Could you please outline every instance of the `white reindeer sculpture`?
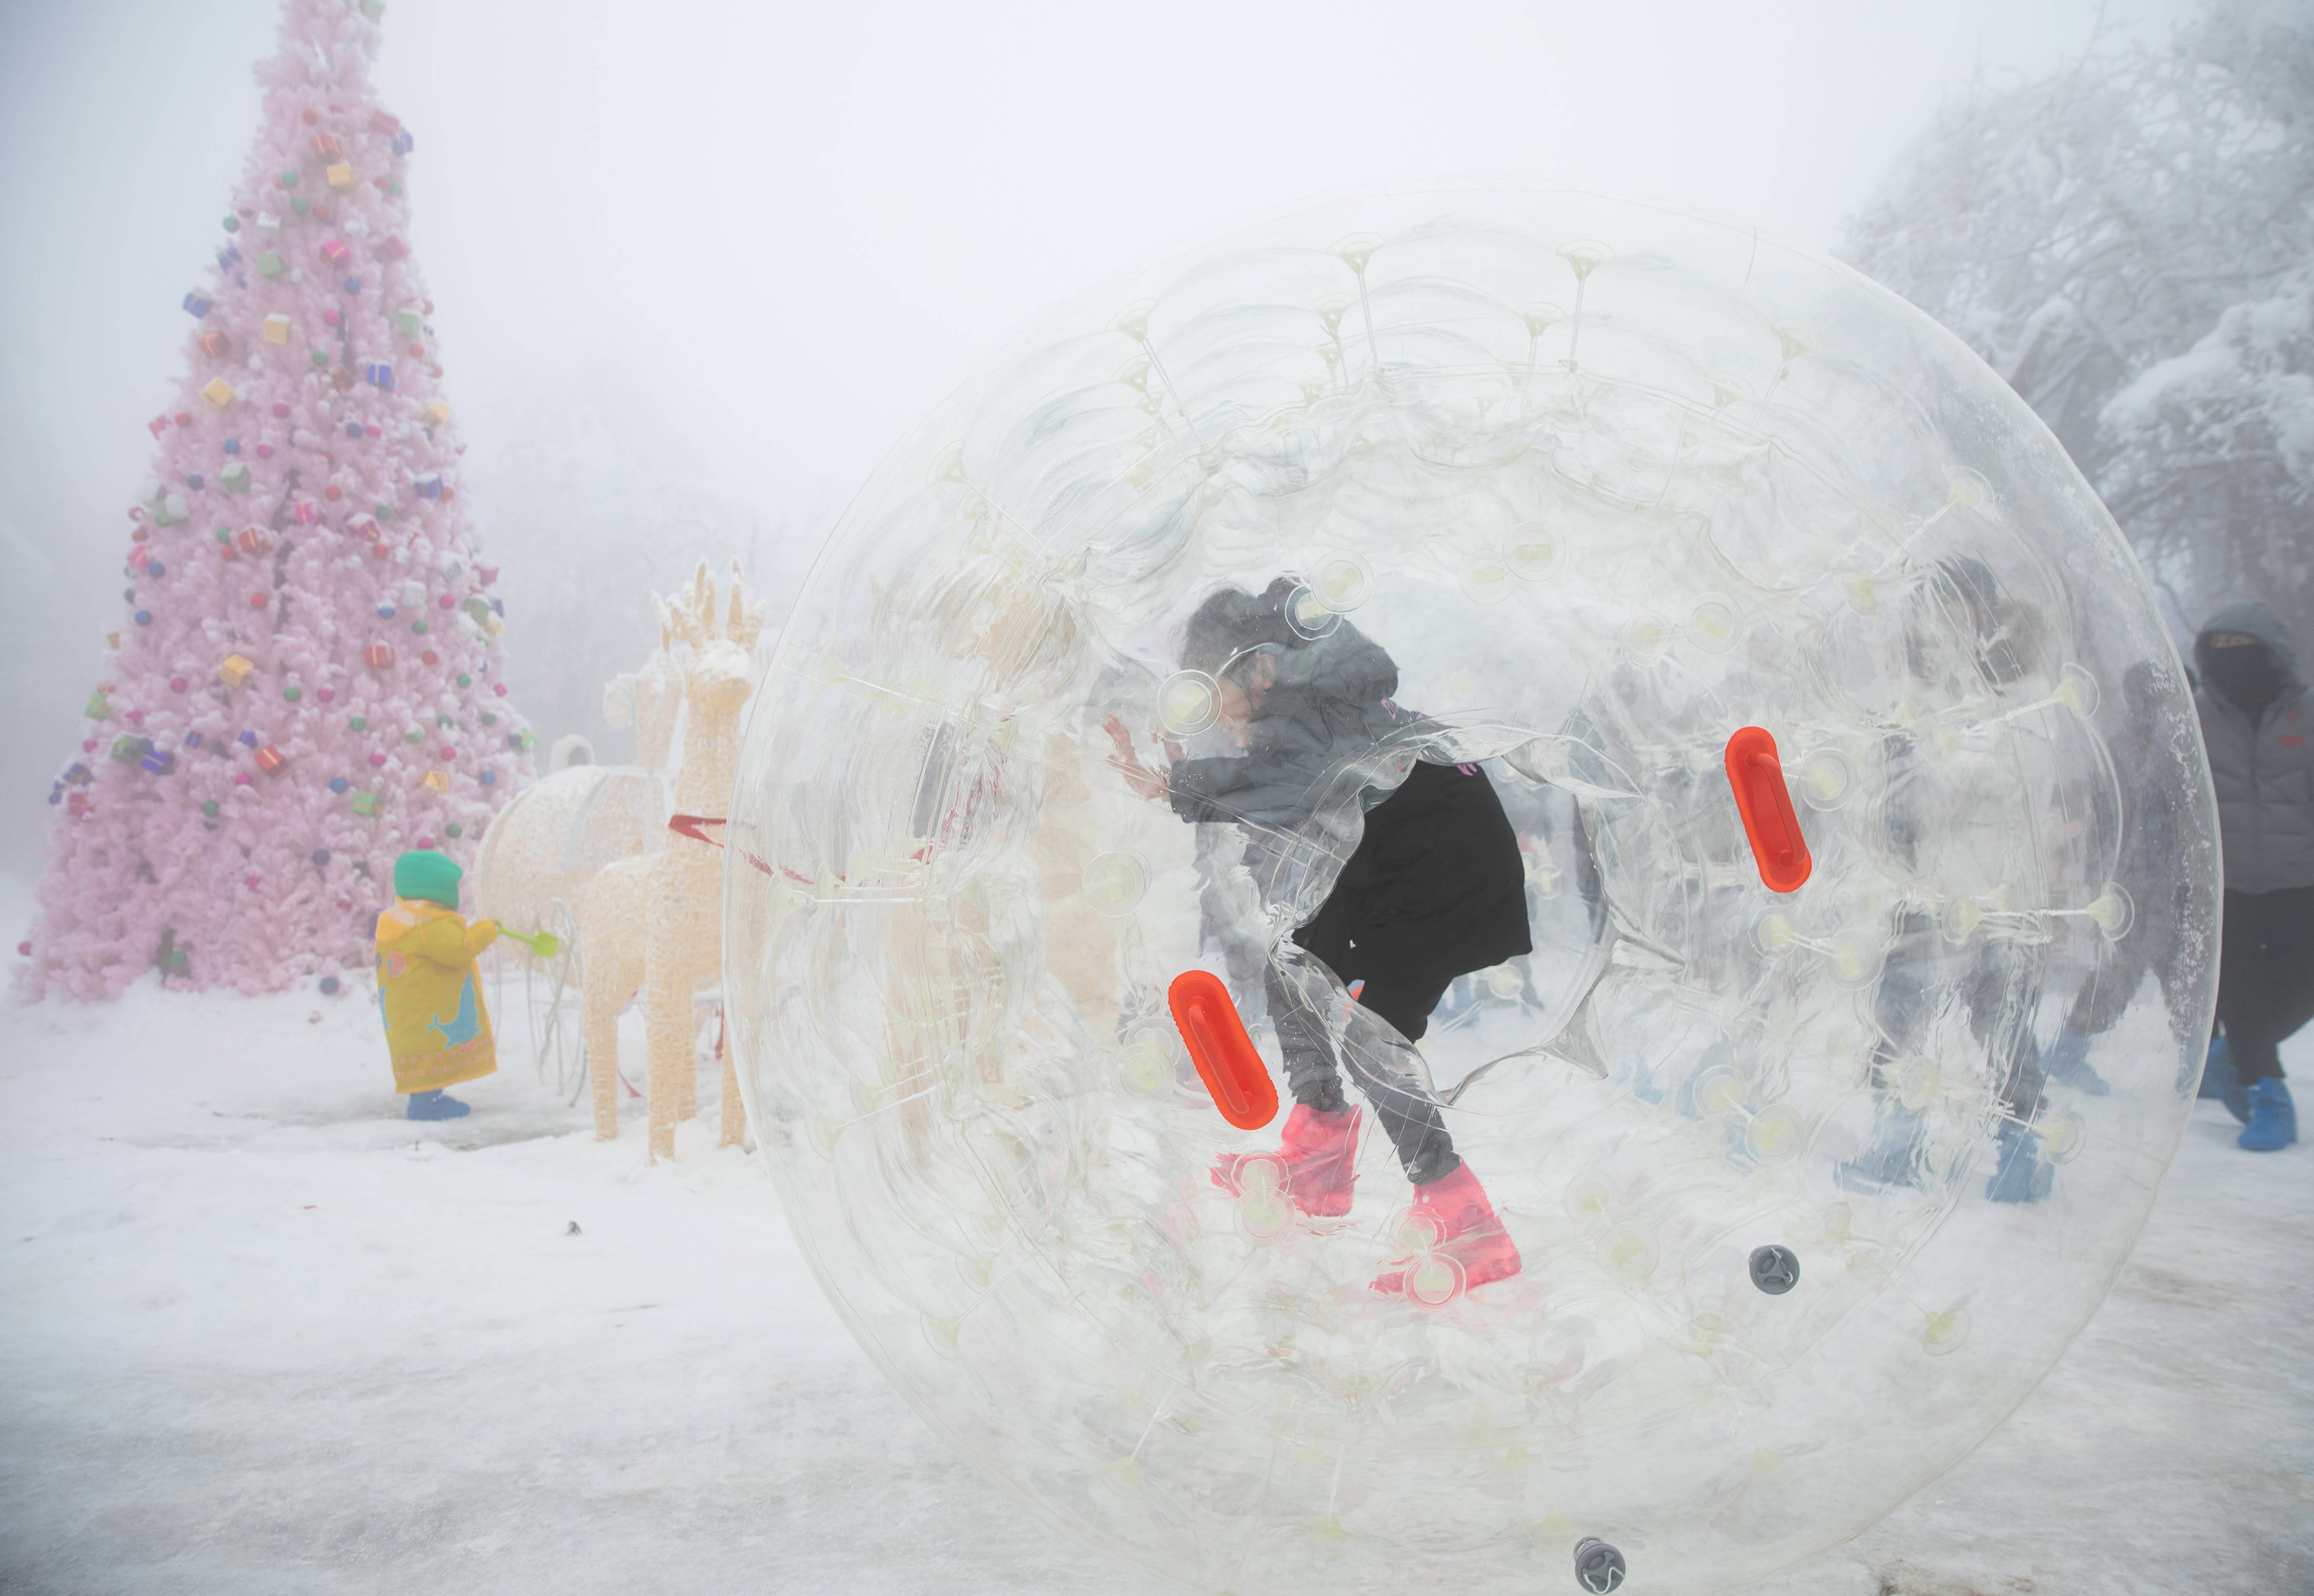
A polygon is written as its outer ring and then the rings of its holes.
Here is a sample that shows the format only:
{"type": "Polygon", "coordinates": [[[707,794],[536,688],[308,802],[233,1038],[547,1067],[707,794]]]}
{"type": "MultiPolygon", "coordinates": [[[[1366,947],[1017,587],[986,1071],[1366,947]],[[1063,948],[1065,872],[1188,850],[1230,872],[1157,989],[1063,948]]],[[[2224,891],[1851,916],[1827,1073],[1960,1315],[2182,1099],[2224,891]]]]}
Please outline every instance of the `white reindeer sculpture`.
{"type": "MultiPolygon", "coordinates": [[[[653,1159],[673,1155],[676,1122],[697,1113],[693,992],[720,979],[721,858],[717,848],[689,834],[675,833],[655,852],[620,860],[599,871],[587,888],[578,920],[586,954],[585,1037],[598,1140],[617,1136],[617,1016],[638,988],[641,990],[648,1036],[649,1151],[653,1159]]],[[[764,604],[742,586],[737,565],[733,565],[728,621],[717,636],[715,588],[702,560],[689,595],[658,601],[664,627],[690,646],[683,670],[685,719],[673,798],[676,813],[720,816],[727,812],[736,771],[738,715],[753,686],[752,651],[764,623],[764,604]]],[[[742,1142],[746,1125],[733,1063],[727,1051],[723,1064],[721,1144],[742,1142]]]]}

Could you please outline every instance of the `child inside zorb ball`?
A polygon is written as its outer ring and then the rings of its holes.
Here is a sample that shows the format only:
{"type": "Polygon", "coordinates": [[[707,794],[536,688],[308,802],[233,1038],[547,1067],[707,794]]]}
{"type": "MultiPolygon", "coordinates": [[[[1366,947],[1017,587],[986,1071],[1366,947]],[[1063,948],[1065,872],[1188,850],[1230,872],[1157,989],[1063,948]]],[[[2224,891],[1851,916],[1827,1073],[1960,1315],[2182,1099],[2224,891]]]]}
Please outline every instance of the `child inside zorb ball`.
{"type": "Polygon", "coordinates": [[[2052,1367],[2107,1293],[2186,1124],[2215,986],[2218,826],[2188,692],[2152,593],[2086,482],[1999,375],[1886,290],[1740,226],[1594,195],[1452,193],[1346,199],[1101,285],[1042,323],[934,412],[864,488],[799,595],[746,733],[728,830],[725,996],[752,1119],[806,1259],[878,1367],[1055,1530],[1191,1589],[1317,1596],[1355,1590],[1718,1592],[1753,1584],[1859,1531],[1978,1444],[2052,1367]]]}
{"type": "MultiPolygon", "coordinates": [[[[1436,725],[1393,701],[1399,670],[1389,654],[1345,619],[1314,611],[1303,584],[1281,577],[1258,596],[1230,586],[1210,594],[1188,621],[1179,664],[1215,683],[1219,732],[1240,754],[1188,759],[1169,740],[1157,771],[1139,761],[1129,729],[1113,715],[1106,722],[1119,771],[1140,797],[1166,802],[1185,823],[1237,822],[1247,833],[1247,865],[1259,881],[1276,866],[1276,837],[1309,823],[1344,780],[1360,780],[1381,751],[1421,745],[1436,725]]],[[[1455,978],[1532,951],[1523,863],[1515,833],[1484,771],[1475,764],[1440,764],[1416,758],[1395,789],[1362,782],[1363,833],[1323,903],[1291,939],[1356,992],[1356,1001],[1412,1044],[1424,1036],[1432,1012],[1455,978]]],[[[1255,1160],[1279,1167],[1284,1192],[1303,1214],[1338,1218],[1351,1209],[1361,1109],[1346,1100],[1330,1030],[1306,990],[1283,976],[1275,959],[1265,966],[1264,991],[1294,1101],[1276,1154],[1224,1154],[1211,1171],[1214,1182],[1234,1195],[1255,1160]]],[[[1394,1147],[1440,1252],[1459,1263],[1466,1288],[1517,1274],[1522,1261],[1476,1176],[1457,1152],[1435,1103],[1388,1080],[1347,1049],[1342,1055],[1394,1147]]],[[[1373,1280],[1375,1292],[1394,1296],[1409,1289],[1402,1266],[1373,1280]]]]}

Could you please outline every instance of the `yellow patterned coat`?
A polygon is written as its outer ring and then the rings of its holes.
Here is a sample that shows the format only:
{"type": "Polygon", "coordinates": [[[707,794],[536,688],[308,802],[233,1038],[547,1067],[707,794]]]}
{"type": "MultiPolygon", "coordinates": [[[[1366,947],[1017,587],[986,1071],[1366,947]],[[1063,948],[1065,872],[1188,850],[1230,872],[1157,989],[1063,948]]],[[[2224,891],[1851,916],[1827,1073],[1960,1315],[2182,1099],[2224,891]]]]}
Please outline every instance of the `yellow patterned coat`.
{"type": "Polygon", "coordinates": [[[494,1039],[473,961],[499,934],[496,921],[480,920],[470,926],[456,912],[423,900],[400,898],[377,919],[376,941],[379,1000],[398,1092],[428,1091],[470,1080],[495,1071],[494,1039]]]}

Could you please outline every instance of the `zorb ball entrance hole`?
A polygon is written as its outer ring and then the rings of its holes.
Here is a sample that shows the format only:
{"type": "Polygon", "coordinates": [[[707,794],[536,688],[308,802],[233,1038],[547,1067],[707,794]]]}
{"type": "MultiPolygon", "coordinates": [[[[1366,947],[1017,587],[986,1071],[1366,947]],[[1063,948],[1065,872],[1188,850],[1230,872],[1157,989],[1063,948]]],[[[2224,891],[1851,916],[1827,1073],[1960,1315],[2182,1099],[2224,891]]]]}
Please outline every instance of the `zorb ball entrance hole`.
{"type": "Polygon", "coordinates": [[[2026,1395],[2093,1311],[2130,1248],[2187,1114],[2212,987],[2214,824],[2181,670],[2117,532],[2045,428],[1957,340],[1855,274],[1714,220],[1577,193],[1404,196],[1329,206],[1105,288],[1053,316],[943,406],[867,485],[812,574],[752,712],[730,824],[726,990],[748,1106],[798,1236],[852,1332],[927,1419],[1055,1526],[1167,1580],[1209,1591],[1728,1589],[1847,1538],[1953,1464],[2026,1395]],[[1295,1118],[1296,1057],[1338,1060],[1340,1118],[1295,1118]],[[1484,1267],[1436,1170],[1453,1158],[1492,1204],[1484,1267]],[[1400,815],[1451,816],[1484,779],[1500,820],[1433,824],[1398,856],[1400,815]],[[1421,985],[1481,931],[1529,949],[1421,985]],[[1483,854],[1507,887],[1480,904],[1459,871],[1483,854]]]}

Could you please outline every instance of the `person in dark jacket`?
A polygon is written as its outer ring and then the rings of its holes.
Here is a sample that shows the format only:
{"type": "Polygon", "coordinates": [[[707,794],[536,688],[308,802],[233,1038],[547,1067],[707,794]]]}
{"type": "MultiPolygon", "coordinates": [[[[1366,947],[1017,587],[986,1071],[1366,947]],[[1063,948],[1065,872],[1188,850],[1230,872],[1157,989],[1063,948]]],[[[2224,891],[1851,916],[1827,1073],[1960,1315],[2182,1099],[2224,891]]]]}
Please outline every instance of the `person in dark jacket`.
{"type": "MultiPolygon", "coordinates": [[[[1189,759],[1168,743],[1163,770],[1144,768],[1122,722],[1108,720],[1117,768],[1141,796],[1167,802],[1186,823],[1238,822],[1248,829],[1250,857],[1274,833],[1310,823],[1358,763],[1391,743],[1419,745],[1426,723],[1393,701],[1399,672],[1390,656],[1347,621],[1329,617],[1321,636],[1311,636],[1286,619],[1303,589],[1282,578],[1259,596],[1232,587],[1213,593],[1190,618],[1180,658],[1183,669],[1204,672],[1218,684],[1222,730],[1245,751],[1241,756],[1189,759]]],[[[1365,828],[1326,900],[1293,939],[1346,983],[1361,983],[1356,1001],[1412,1043],[1424,1036],[1432,1011],[1455,977],[1531,951],[1524,867],[1515,832],[1482,769],[1417,761],[1395,790],[1360,789],[1365,828]]],[[[1273,960],[1264,987],[1294,1100],[1278,1155],[1289,1198],[1307,1214],[1335,1217],[1349,1210],[1359,1111],[1346,1099],[1328,1025],[1273,960]]],[[[1516,1273],[1519,1257],[1476,1178],[1460,1159],[1435,1105],[1379,1079],[1351,1059],[1351,1071],[1392,1141],[1421,1208],[1438,1220],[1440,1250],[1456,1258],[1470,1287],[1516,1273]]],[[[1234,1193],[1247,1155],[1230,1155],[1214,1169],[1214,1181],[1234,1193]]],[[[1404,1290],[1402,1270],[1373,1283],[1385,1294],[1404,1290]]]]}
{"type": "MultiPolygon", "coordinates": [[[[2109,1095],[2110,1088],[2088,1061],[2093,1039],[2112,1030],[2150,973],[2157,982],[2174,1026],[2183,1017],[2177,984],[2184,970],[2174,959],[2153,960],[2154,951],[2172,948],[2186,920],[2193,895],[2190,883],[2180,876],[2135,906],[2134,930],[2106,947],[2096,969],[2079,990],[2062,1028],[2040,1060],[2045,1075],[2093,1096],[2109,1095]]],[[[2133,881],[2159,882],[2167,876],[2183,844],[2177,793],[2162,783],[2134,785],[2124,793],[2119,876],[2133,881]]],[[[2157,759],[2156,740],[2163,735],[2160,672],[2151,661],[2141,660],[2126,667],[2122,684],[2126,719],[2110,751],[2116,769],[2135,770],[2157,759]]],[[[2182,1051],[2192,1038],[2181,1030],[2176,1038],[2182,1051]]]]}
{"type": "Polygon", "coordinates": [[[2247,1101],[2248,1122],[2238,1144],[2249,1151],[2276,1151],[2297,1140],[2294,1107],[2283,1077],[2277,1045],[2314,1016],[2314,707],[2298,674],[2295,643],[2277,612],[2261,600],[2239,600],[2221,606],[2206,621],[2194,648],[2203,688],[2195,696],[2219,810],[2224,889],[2217,1012],[2227,1054],[2247,1101]]]}
{"type": "MultiPolygon", "coordinates": [[[[2028,1023],[2039,1002],[2039,962],[2018,940],[1993,937],[1950,938],[1935,914],[1916,904],[1896,913],[1885,965],[1873,992],[1873,1021],[1878,1033],[1867,1077],[1875,1102],[1873,1133],[1856,1156],[1834,1167],[1834,1183],[1867,1194],[1921,1186],[1928,1176],[1929,1116],[1902,1088],[1905,1060],[1939,1047],[1937,1037],[1956,1010],[1983,1055],[1993,1089],[1995,1160],[1984,1193],[1992,1203],[2032,1204],[2049,1195],[2054,1169],[2038,1131],[2045,1080],[2028,1023]]],[[[1935,701],[1989,694],[1998,701],[2027,691],[2045,657],[2046,628],[2036,607],[2006,592],[1992,567],[1972,555],[1952,555],[1937,560],[1907,602],[1902,621],[1906,671],[1935,701]]],[[[1891,863],[1906,875],[1922,875],[1954,804],[1982,802],[1982,789],[1947,790],[1918,729],[1890,727],[1882,740],[1888,780],[1879,841],[1891,863]]]]}

